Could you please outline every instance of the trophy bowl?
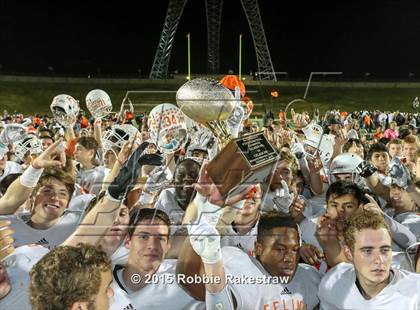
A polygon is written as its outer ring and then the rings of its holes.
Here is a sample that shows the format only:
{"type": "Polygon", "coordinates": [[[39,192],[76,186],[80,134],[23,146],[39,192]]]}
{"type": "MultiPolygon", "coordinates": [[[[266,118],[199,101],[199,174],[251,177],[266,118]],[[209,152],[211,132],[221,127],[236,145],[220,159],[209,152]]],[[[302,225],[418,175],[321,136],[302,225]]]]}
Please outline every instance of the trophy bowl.
{"type": "Polygon", "coordinates": [[[235,98],[231,91],[222,85],[218,81],[210,79],[198,78],[189,81],[182,85],[178,90],[176,94],[176,100],[177,104],[183,113],[193,120],[199,123],[204,124],[210,121],[222,121],[228,119],[232,112],[235,106],[235,98]]]}

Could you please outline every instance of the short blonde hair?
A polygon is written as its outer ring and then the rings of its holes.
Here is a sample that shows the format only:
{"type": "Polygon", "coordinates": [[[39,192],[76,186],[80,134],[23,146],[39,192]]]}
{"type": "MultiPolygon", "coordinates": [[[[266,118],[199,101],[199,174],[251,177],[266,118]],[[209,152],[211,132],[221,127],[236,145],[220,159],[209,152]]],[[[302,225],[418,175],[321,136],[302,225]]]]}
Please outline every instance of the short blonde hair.
{"type": "Polygon", "coordinates": [[[385,228],[388,232],[391,237],[391,230],[389,226],[385,220],[384,216],[373,211],[369,211],[364,209],[358,209],[349,218],[346,223],[347,224],[346,229],[344,236],[345,242],[352,252],[354,251],[355,241],[355,237],[356,233],[361,231],[365,229],[371,229],[376,230],[385,228]]]}

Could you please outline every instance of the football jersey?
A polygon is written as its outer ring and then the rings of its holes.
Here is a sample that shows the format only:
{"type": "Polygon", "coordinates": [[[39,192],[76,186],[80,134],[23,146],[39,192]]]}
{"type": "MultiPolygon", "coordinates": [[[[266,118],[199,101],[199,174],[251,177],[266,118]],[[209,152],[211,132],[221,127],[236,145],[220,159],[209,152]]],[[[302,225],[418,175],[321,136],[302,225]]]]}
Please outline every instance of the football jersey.
{"type": "Polygon", "coordinates": [[[125,246],[123,241],[122,243],[111,256],[112,265],[114,266],[117,265],[124,265],[126,264],[128,259],[129,251],[125,246]]]}
{"type": "Polygon", "coordinates": [[[177,230],[183,228],[179,226],[183,223],[182,222],[185,212],[179,205],[175,197],[175,188],[164,189],[160,194],[154,208],[164,211],[169,217],[171,222],[171,235],[173,235],[177,230]]]}
{"type": "Polygon", "coordinates": [[[407,253],[405,252],[392,252],[392,265],[391,265],[393,269],[403,269],[411,272],[415,272],[414,268],[410,260],[414,260],[411,257],[409,258],[407,253]]]}
{"type": "Polygon", "coordinates": [[[258,223],[257,221],[249,232],[243,235],[238,234],[233,228],[233,226],[231,225],[226,226],[226,230],[221,237],[221,247],[228,246],[232,246],[237,247],[241,249],[250,255],[254,257],[255,243],[257,236],[257,229],[258,223]]]}
{"type": "Polygon", "coordinates": [[[91,201],[95,196],[96,195],[90,194],[78,194],[80,195],[75,195],[72,197],[70,201],[67,209],[70,210],[75,211],[79,211],[84,212],[84,211],[91,201]]]}
{"type": "Polygon", "coordinates": [[[14,245],[17,247],[28,244],[38,244],[50,249],[60,245],[77,229],[82,213],[83,212],[77,211],[65,210],[63,214],[55,225],[46,230],[36,229],[27,224],[30,218],[30,213],[21,213],[14,215],[0,216],[0,220],[3,219],[9,220],[11,223],[10,227],[15,231],[13,237],[15,241],[14,245]]]}
{"type": "Polygon", "coordinates": [[[102,188],[105,172],[105,167],[101,166],[96,167],[91,169],[85,170],[79,170],[76,175],[76,183],[82,187],[86,193],[90,193],[96,195],[98,195],[102,188]]]}
{"type": "Polygon", "coordinates": [[[280,309],[306,309],[310,310],[315,308],[319,302],[316,292],[321,279],[320,275],[316,269],[306,264],[299,264],[295,274],[291,280],[285,284],[270,282],[274,278],[268,273],[257,259],[248,255],[241,250],[235,247],[223,247],[222,254],[227,281],[235,297],[237,304],[237,309],[259,309],[263,310],[280,309]]]}
{"type": "Polygon", "coordinates": [[[113,272],[113,281],[111,285],[114,292],[114,296],[113,301],[110,306],[111,310],[167,309],[204,309],[205,305],[203,302],[196,300],[192,297],[177,284],[175,276],[176,260],[167,259],[162,261],[156,273],[149,279],[151,282],[139,290],[134,292],[128,293],[125,287],[122,277],[123,266],[119,265],[115,266],[113,272]]]}
{"type": "Polygon", "coordinates": [[[22,310],[31,309],[29,298],[29,286],[30,280],[29,273],[32,268],[49,250],[39,245],[26,245],[17,248],[13,253],[6,257],[2,263],[6,268],[7,273],[10,280],[11,290],[4,298],[0,299],[0,309],[17,309],[22,310]]]}
{"type": "Polygon", "coordinates": [[[417,241],[420,241],[420,214],[413,212],[405,212],[394,216],[394,219],[401,224],[407,227],[416,237],[417,241]]]}
{"type": "Polygon", "coordinates": [[[325,213],[326,209],[326,201],[325,194],[321,194],[323,195],[318,195],[311,197],[306,201],[308,205],[310,205],[312,209],[312,217],[320,216],[321,215],[325,213]]]}
{"type": "Polygon", "coordinates": [[[420,307],[420,275],[403,270],[397,269],[393,269],[393,275],[390,283],[378,294],[374,297],[368,300],[363,297],[356,285],[356,276],[353,264],[341,263],[336,266],[327,273],[323,278],[319,287],[318,295],[321,303],[321,309],[325,310],[342,309],[358,309],[363,310],[367,309],[384,310],[418,310],[420,307]]]}

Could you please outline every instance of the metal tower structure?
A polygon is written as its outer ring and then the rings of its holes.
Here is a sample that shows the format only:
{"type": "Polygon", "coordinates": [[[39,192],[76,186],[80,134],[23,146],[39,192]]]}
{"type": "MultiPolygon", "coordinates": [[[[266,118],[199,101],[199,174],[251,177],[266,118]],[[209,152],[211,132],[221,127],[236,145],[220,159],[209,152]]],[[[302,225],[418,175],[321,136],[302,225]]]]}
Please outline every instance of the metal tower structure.
{"type": "Polygon", "coordinates": [[[253,39],[255,52],[257,57],[259,76],[260,80],[277,80],[268,47],[263,26],[258,4],[258,0],[241,0],[242,5],[244,10],[249,24],[253,39]]]}
{"type": "MultiPolygon", "coordinates": [[[[154,62],[150,74],[150,79],[166,79],[168,75],[168,70],[171,52],[176,31],[184,8],[187,0],[170,0],[163,29],[155,56],[154,62]]],[[[262,22],[258,4],[258,0],[241,0],[251,31],[258,64],[259,79],[264,80],[272,80],[276,81],[276,77],[268,47],[262,22]]],[[[219,73],[220,65],[220,34],[223,0],[205,0],[206,7],[208,38],[208,69],[209,73],[219,73]]]]}
{"type": "Polygon", "coordinates": [[[205,0],[207,20],[207,28],[208,34],[207,36],[208,44],[207,48],[208,52],[208,73],[216,74],[220,72],[220,40],[221,18],[222,14],[223,0],[205,0]]]}
{"type": "Polygon", "coordinates": [[[158,45],[153,64],[150,74],[149,79],[167,79],[168,75],[168,68],[173,44],[177,28],[184,8],[187,0],[170,0],[169,3],[162,32],[158,45]]]}

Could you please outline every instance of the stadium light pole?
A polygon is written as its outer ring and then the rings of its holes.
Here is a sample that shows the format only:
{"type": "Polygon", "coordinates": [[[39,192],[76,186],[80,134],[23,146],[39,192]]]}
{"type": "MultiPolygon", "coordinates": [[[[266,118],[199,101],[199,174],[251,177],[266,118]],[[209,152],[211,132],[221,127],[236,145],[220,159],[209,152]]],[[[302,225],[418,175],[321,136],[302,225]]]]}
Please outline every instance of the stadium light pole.
{"type": "Polygon", "coordinates": [[[239,80],[241,80],[241,70],[242,54],[242,34],[240,34],[239,37],[239,73],[238,71],[239,75],[239,80]]]}
{"type": "Polygon", "coordinates": [[[190,33],[188,33],[187,36],[187,41],[188,57],[188,75],[187,79],[190,80],[191,78],[191,72],[190,68],[191,70],[190,61],[190,33]]]}
{"type": "Polygon", "coordinates": [[[344,73],[342,72],[311,72],[307,84],[303,99],[306,99],[308,92],[309,88],[313,75],[324,75],[322,76],[329,75],[341,75],[344,73]]]}

